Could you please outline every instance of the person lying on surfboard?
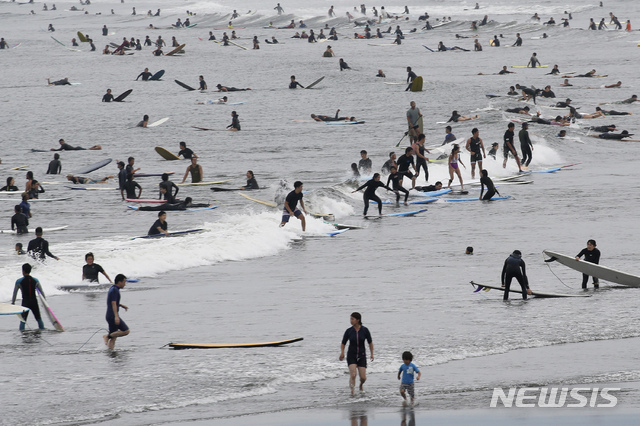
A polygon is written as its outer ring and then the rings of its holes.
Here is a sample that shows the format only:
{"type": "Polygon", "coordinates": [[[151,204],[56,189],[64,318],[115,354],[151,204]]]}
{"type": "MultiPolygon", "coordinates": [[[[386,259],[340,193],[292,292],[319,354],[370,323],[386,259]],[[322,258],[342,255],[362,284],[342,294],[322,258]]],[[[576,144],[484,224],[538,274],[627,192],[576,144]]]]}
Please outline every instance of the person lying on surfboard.
{"type": "Polygon", "coordinates": [[[115,176],[107,176],[100,180],[97,180],[84,177],[77,177],[72,174],[68,174],[66,177],[68,181],[69,181],[75,184],[87,184],[106,183],[108,180],[113,178],[115,176]]]}
{"type": "Polygon", "coordinates": [[[67,76],[63,79],[52,82],[51,83],[50,78],[47,78],[48,85],[57,85],[55,86],[62,85],[71,85],[71,83],[67,80],[69,80],[67,76]]]}
{"type": "Polygon", "coordinates": [[[242,88],[230,87],[224,86],[220,84],[216,84],[218,85],[216,86],[219,92],[225,92],[240,91],[244,91],[251,90],[251,88],[242,88]]]}
{"type": "Polygon", "coordinates": [[[334,117],[329,116],[325,115],[319,115],[311,114],[311,118],[317,121],[331,122],[338,121],[356,121],[356,117],[339,117],[338,115],[340,111],[340,109],[338,109],[334,117]]]}
{"type": "MultiPolygon", "coordinates": [[[[60,139],[59,141],[60,147],[57,149],[51,148],[50,151],[77,150],[86,150],[85,148],[79,147],[74,147],[65,143],[64,139],[60,139]]],[[[102,149],[101,145],[95,145],[91,147],[87,150],[100,150],[102,149]]]]}

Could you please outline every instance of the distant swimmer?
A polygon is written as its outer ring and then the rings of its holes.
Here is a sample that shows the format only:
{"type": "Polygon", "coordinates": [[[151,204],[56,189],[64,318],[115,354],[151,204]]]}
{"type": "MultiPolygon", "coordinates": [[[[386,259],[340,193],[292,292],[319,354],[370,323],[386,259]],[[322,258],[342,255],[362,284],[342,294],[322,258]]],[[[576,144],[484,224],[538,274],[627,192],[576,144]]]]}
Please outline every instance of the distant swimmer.
{"type": "Polygon", "coordinates": [[[482,171],[483,158],[486,158],[485,148],[482,140],[479,136],[479,130],[476,128],[472,128],[472,136],[467,140],[465,148],[470,154],[471,172],[471,176],[473,180],[475,177],[475,173],[476,163],[478,163],[478,169],[482,171]]]}
{"type": "Polygon", "coordinates": [[[479,40],[476,39],[474,42],[474,51],[481,51],[483,50],[482,46],[479,41],[479,40]]]}
{"type": "Polygon", "coordinates": [[[523,46],[522,45],[522,39],[519,32],[518,34],[517,32],[516,37],[517,37],[516,40],[512,46],[517,47],[523,46]]]}
{"type": "Polygon", "coordinates": [[[386,76],[384,72],[382,71],[384,70],[379,69],[377,74],[376,77],[386,78],[386,76]]]}
{"type": "Polygon", "coordinates": [[[565,79],[562,84],[559,85],[565,87],[569,87],[573,86],[573,85],[569,83],[568,79],[565,79]]]}
{"type": "MultiPolygon", "coordinates": [[[[587,247],[582,250],[575,258],[578,262],[584,255],[584,261],[595,264],[599,264],[600,255],[601,255],[600,251],[596,247],[596,240],[590,239],[587,243],[587,247]]],[[[583,273],[582,288],[586,290],[589,278],[589,275],[583,273]]],[[[593,283],[595,289],[599,288],[599,282],[598,277],[593,276],[593,283]]]]}
{"type": "Polygon", "coordinates": [[[110,51],[110,47],[109,45],[105,45],[105,48],[104,48],[102,53],[105,55],[109,55],[112,54],[111,49],[110,51]]]}
{"type": "Polygon", "coordinates": [[[45,298],[45,295],[39,281],[30,275],[32,268],[29,263],[22,264],[22,277],[15,282],[11,304],[14,305],[17,297],[18,290],[20,290],[22,299],[21,306],[30,309],[21,315],[22,319],[19,325],[19,331],[25,331],[26,321],[30,311],[32,312],[38,324],[39,329],[46,329],[41,318],[37,296],[38,292],[45,298]]]}
{"type": "Polygon", "coordinates": [[[457,175],[461,186],[461,190],[464,190],[463,181],[460,170],[458,164],[462,164],[466,168],[460,157],[460,148],[458,144],[453,144],[451,152],[448,159],[448,166],[450,178],[448,182],[447,188],[450,188],[454,177],[454,173],[457,175]]]}
{"type": "Polygon", "coordinates": [[[562,78],[590,78],[595,76],[597,70],[593,69],[592,70],[584,74],[580,74],[572,76],[568,75],[562,76],[562,78]]]}
{"type": "Polygon", "coordinates": [[[144,115],[143,118],[143,120],[139,122],[136,126],[137,127],[141,127],[146,128],[148,124],[149,120],[149,116],[148,115],[144,115]]]}
{"type": "Polygon", "coordinates": [[[466,121],[475,119],[479,118],[479,115],[471,116],[461,116],[458,112],[457,110],[454,110],[450,118],[447,122],[455,122],[466,121]]]}
{"type": "Polygon", "coordinates": [[[253,171],[249,170],[246,173],[247,182],[245,186],[244,186],[239,189],[246,190],[255,190],[260,189],[256,179],[254,175],[253,171]]]}
{"type": "Polygon", "coordinates": [[[339,59],[339,63],[340,71],[351,69],[348,64],[344,61],[345,60],[341,58],[339,59]]]}
{"type": "Polygon", "coordinates": [[[305,88],[300,83],[296,81],[296,79],[294,75],[293,74],[290,78],[289,89],[295,89],[298,87],[305,88]]]}
{"type": "Polygon", "coordinates": [[[191,183],[197,183],[202,182],[204,177],[203,170],[202,166],[197,163],[198,157],[191,157],[191,164],[187,168],[185,174],[181,183],[184,183],[189,174],[191,174],[191,183]]]}
{"type": "Polygon", "coordinates": [[[372,162],[370,158],[369,159],[367,155],[368,155],[366,150],[360,150],[361,158],[358,164],[358,168],[363,174],[368,175],[371,173],[372,166],[372,162]]]}
{"type": "Polygon", "coordinates": [[[611,133],[607,132],[596,135],[589,135],[592,137],[601,138],[599,139],[618,140],[623,140],[632,136],[634,134],[630,134],[627,130],[623,130],[620,134],[611,133]]]}
{"type": "Polygon", "coordinates": [[[480,180],[481,186],[481,190],[479,198],[480,200],[489,201],[497,193],[499,197],[500,194],[495,187],[493,181],[489,178],[487,170],[483,169],[480,172],[481,176],[480,180]],[[486,186],[487,192],[483,195],[486,186]]]}
{"type": "Polygon", "coordinates": [[[620,101],[613,102],[613,104],[630,104],[634,103],[638,101],[638,96],[636,95],[632,95],[630,98],[620,101]]]}
{"type": "Polygon", "coordinates": [[[142,78],[143,81],[148,81],[149,79],[152,75],[152,73],[150,73],[148,68],[145,68],[143,72],[142,72],[137,76],[136,81],[140,78],[142,78]]]}
{"type": "Polygon", "coordinates": [[[155,56],[163,56],[164,54],[162,48],[159,46],[151,53],[155,56]]]}
{"type": "Polygon", "coordinates": [[[556,97],[554,92],[551,90],[551,86],[547,85],[543,90],[538,90],[537,95],[546,98],[554,98],[556,97]]]}
{"type": "Polygon", "coordinates": [[[497,35],[494,35],[494,37],[491,41],[491,46],[496,47],[500,47],[500,42],[497,35]]]}
{"type": "Polygon", "coordinates": [[[231,111],[232,120],[231,124],[226,127],[229,131],[240,131],[241,129],[239,118],[239,116],[236,111],[231,111]]]}
{"type": "Polygon", "coordinates": [[[509,91],[508,90],[507,95],[511,96],[515,96],[519,94],[518,93],[515,88],[514,86],[510,86],[509,91]]]}
{"type": "Polygon", "coordinates": [[[499,144],[496,142],[497,143],[492,143],[491,148],[488,153],[488,155],[492,157],[494,159],[496,159],[497,152],[499,148],[499,144]]]}
{"type": "Polygon", "coordinates": [[[201,74],[199,77],[199,90],[203,91],[206,90],[207,90],[207,85],[205,81],[203,76],[201,74]]]}
{"type": "Polygon", "coordinates": [[[105,344],[110,350],[114,350],[116,339],[119,337],[129,336],[130,330],[126,323],[120,318],[119,311],[120,307],[121,307],[128,311],[128,307],[125,305],[120,303],[120,290],[125,287],[127,281],[126,276],[122,274],[118,274],[115,278],[115,282],[108,291],[107,302],[107,310],[105,318],[108,324],[108,334],[104,335],[103,337],[105,344]]]}
{"type": "Polygon", "coordinates": [[[49,24],[48,29],[47,31],[51,32],[55,32],[55,29],[52,24],[49,24]]]}
{"type": "Polygon", "coordinates": [[[590,18],[590,21],[587,29],[590,30],[597,30],[597,26],[593,19],[594,18],[590,18]]]}
{"type": "Polygon", "coordinates": [[[60,259],[49,251],[49,242],[42,237],[43,231],[41,227],[37,227],[35,231],[36,238],[30,241],[29,242],[27,250],[28,254],[36,260],[43,261],[46,259],[46,256],[59,260],[60,259]]]}
{"type": "Polygon", "coordinates": [[[115,176],[108,176],[100,180],[92,179],[84,177],[75,176],[72,174],[68,174],[66,177],[69,182],[76,184],[89,184],[104,183],[108,182],[108,180],[113,178],[115,176]]]}
{"type": "Polygon", "coordinates": [[[311,118],[317,121],[331,122],[336,121],[356,121],[355,117],[341,117],[340,118],[339,113],[341,110],[339,108],[336,112],[335,116],[332,117],[327,115],[321,115],[311,114],[311,118]]]}
{"type": "Polygon", "coordinates": [[[284,10],[280,5],[280,3],[277,3],[277,6],[273,8],[277,11],[278,15],[282,15],[283,12],[284,14],[284,10]]]}
{"type": "Polygon", "coordinates": [[[218,85],[216,86],[219,92],[226,92],[243,91],[247,91],[252,89],[250,88],[238,88],[234,87],[224,86],[220,84],[216,84],[218,85]]]}
{"type": "Polygon", "coordinates": [[[392,166],[397,166],[396,160],[396,156],[395,152],[391,152],[389,155],[389,159],[384,163],[381,169],[382,173],[387,174],[389,174],[392,166]]]}
{"type": "Polygon", "coordinates": [[[554,65],[552,70],[548,73],[545,75],[555,75],[560,74],[560,69],[559,71],[558,65],[554,65]]]}
{"type": "Polygon", "coordinates": [[[612,84],[603,86],[605,87],[603,88],[618,88],[622,86],[622,82],[621,81],[617,81],[619,82],[612,84]]]}
{"type": "MultiPolygon", "coordinates": [[[[79,147],[74,147],[70,145],[67,144],[64,139],[60,139],[59,141],[60,147],[56,149],[52,148],[51,147],[50,151],[65,151],[82,150],[86,150],[85,148],[79,147]]],[[[91,147],[87,150],[100,150],[102,149],[101,145],[95,145],[91,147]]]]}
{"type": "Polygon", "coordinates": [[[99,283],[99,274],[102,273],[106,277],[108,281],[112,283],[112,280],[104,270],[101,265],[94,263],[94,254],[90,252],[85,255],[85,259],[86,263],[83,267],[82,272],[82,280],[87,280],[91,282],[99,283]]]}
{"type": "Polygon", "coordinates": [[[103,102],[110,102],[114,100],[114,96],[112,95],[112,91],[111,89],[107,89],[107,93],[103,96],[102,101],[103,102]]]}
{"type": "Polygon", "coordinates": [[[332,46],[328,45],[326,49],[323,54],[323,57],[334,57],[335,55],[332,49],[332,46]]]}
{"type": "Polygon", "coordinates": [[[284,227],[288,223],[291,216],[298,218],[301,222],[302,231],[304,232],[306,227],[305,214],[307,214],[303,199],[303,183],[297,180],[294,184],[294,190],[287,195],[284,204],[284,208],[282,218],[279,227],[284,227]],[[304,215],[297,207],[298,201],[304,212],[304,215]]]}
{"type": "Polygon", "coordinates": [[[353,193],[365,189],[363,196],[364,206],[364,210],[363,215],[366,216],[369,208],[370,203],[369,201],[371,200],[377,203],[378,207],[379,215],[382,215],[382,202],[380,198],[375,194],[376,190],[381,187],[385,188],[390,191],[399,192],[395,191],[380,181],[380,173],[375,173],[372,179],[368,181],[364,184],[352,192],[353,193]]]}
{"type": "Polygon", "coordinates": [[[506,168],[507,161],[510,153],[514,157],[518,166],[519,171],[522,172],[521,164],[519,157],[515,148],[514,139],[514,134],[515,124],[511,122],[508,124],[508,128],[503,137],[503,153],[504,159],[503,164],[503,168],[506,168]]]}
{"type": "Polygon", "coordinates": [[[519,107],[515,108],[509,108],[505,110],[505,112],[512,113],[528,115],[532,115],[530,113],[530,108],[527,106],[526,106],[522,108],[519,107]]]}
{"type": "Polygon", "coordinates": [[[589,130],[597,132],[612,132],[617,131],[616,125],[612,124],[611,125],[597,126],[591,126],[587,129],[589,130]]]}
{"type": "Polygon", "coordinates": [[[501,281],[504,288],[504,293],[503,300],[508,300],[512,279],[515,278],[522,288],[522,297],[525,301],[528,295],[531,295],[531,291],[529,287],[525,263],[522,259],[522,253],[518,250],[514,250],[512,254],[505,260],[501,274],[501,281]]]}
{"type": "Polygon", "coordinates": [[[71,83],[67,80],[69,80],[68,77],[63,78],[65,79],[58,80],[53,82],[52,83],[48,77],[47,80],[48,85],[53,85],[57,86],[64,85],[71,85],[71,83]]]}
{"type": "Polygon", "coordinates": [[[179,144],[180,150],[178,154],[177,155],[178,157],[182,156],[185,159],[190,159],[194,156],[196,156],[197,157],[191,149],[187,148],[186,142],[180,142],[179,144]]]}
{"type": "Polygon", "coordinates": [[[516,73],[514,72],[512,72],[507,69],[507,66],[503,66],[502,70],[498,72],[499,75],[503,75],[512,73],[516,73]]]}
{"type": "Polygon", "coordinates": [[[633,115],[633,113],[629,112],[621,112],[613,110],[604,110],[600,107],[597,107],[595,108],[597,112],[601,112],[606,116],[611,116],[616,115],[620,116],[627,115],[633,115]]]}
{"type": "Polygon", "coordinates": [[[169,176],[167,173],[163,173],[161,177],[161,181],[159,184],[159,199],[163,199],[169,203],[175,203],[175,198],[179,191],[179,187],[169,180],[169,176]],[[172,191],[175,189],[175,192],[172,191]]]}
{"type": "Polygon", "coordinates": [[[168,224],[166,221],[167,215],[165,211],[160,211],[158,214],[158,219],[154,223],[149,230],[147,235],[158,235],[162,234],[169,235],[168,228],[168,224]]]}
{"type": "Polygon", "coordinates": [[[28,229],[29,221],[27,216],[23,213],[20,205],[16,205],[14,208],[14,214],[11,218],[11,230],[13,231],[15,230],[17,234],[24,234],[28,233],[28,229]]]}
{"type": "Polygon", "coordinates": [[[582,114],[577,111],[576,108],[570,106],[569,109],[570,109],[570,113],[564,117],[567,119],[573,119],[571,118],[580,119],[593,119],[601,117],[603,117],[606,115],[601,111],[596,111],[595,113],[589,114],[582,114]]]}
{"type": "Polygon", "coordinates": [[[8,177],[6,180],[6,186],[0,188],[0,192],[15,192],[19,191],[19,189],[15,184],[15,179],[12,177],[8,177]]]}
{"type": "Polygon", "coordinates": [[[56,153],[55,155],[54,153],[54,159],[49,163],[48,168],[46,174],[60,174],[62,167],[60,159],[60,154],[56,153]]]}
{"type": "Polygon", "coordinates": [[[528,61],[527,67],[535,68],[541,66],[541,64],[537,57],[537,53],[534,52],[531,57],[529,63],[528,61]]]}
{"type": "Polygon", "coordinates": [[[23,249],[23,244],[21,243],[16,243],[15,248],[16,254],[19,255],[25,255],[26,253],[23,249]]]}

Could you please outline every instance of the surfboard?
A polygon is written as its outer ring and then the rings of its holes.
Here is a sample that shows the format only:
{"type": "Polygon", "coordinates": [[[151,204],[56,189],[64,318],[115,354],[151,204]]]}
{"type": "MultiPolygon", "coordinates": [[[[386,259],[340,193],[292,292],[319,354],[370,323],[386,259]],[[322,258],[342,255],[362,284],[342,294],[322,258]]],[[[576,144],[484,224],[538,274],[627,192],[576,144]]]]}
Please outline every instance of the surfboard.
{"type": "Polygon", "coordinates": [[[247,47],[244,46],[236,43],[230,40],[228,40],[229,43],[234,45],[244,50],[248,50],[247,47]]]}
{"type": "MultiPolygon", "coordinates": [[[[43,232],[51,232],[63,230],[67,228],[68,228],[68,224],[63,226],[50,228],[43,228],[43,232]]],[[[16,230],[0,230],[0,234],[16,234],[16,230]]],[[[31,233],[35,233],[35,227],[34,229],[31,229],[27,232],[31,233]]]]}
{"type": "Polygon", "coordinates": [[[74,186],[64,186],[67,188],[73,190],[85,190],[89,191],[89,190],[93,191],[102,190],[115,190],[119,188],[109,187],[94,187],[74,186]]]}
{"type": "Polygon", "coordinates": [[[540,65],[536,67],[522,66],[511,66],[511,68],[523,69],[526,68],[546,68],[550,65],[540,65]]]}
{"type": "Polygon", "coordinates": [[[366,122],[363,120],[360,120],[356,121],[341,121],[325,122],[325,124],[330,125],[350,125],[359,124],[363,124],[366,122]]]}
{"type": "Polygon", "coordinates": [[[178,186],[204,186],[220,184],[230,182],[230,180],[224,180],[220,181],[200,182],[192,183],[180,183],[176,185],[178,186]]]}
{"type": "Polygon", "coordinates": [[[99,169],[111,163],[112,161],[113,160],[110,158],[95,163],[90,165],[75,172],[75,174],[81,175],[83,174],[87,174],[99,169]]]}
{"type": "MultiPolygon", "coordinates": [[[[50,202],[65,201],[70,200],[73,198],[71,197],[59,197],[61,198],[57,198],[29,199],[28,201],[29,203],[34,202],[50,202]]],[[[0,201],[17,201],[13,198],[8,198],[10,199],[0,199],[0,201]]]]}
{"type": "Polygon", "coordinates": [[[272,202],[260,200],[255,198],[253,198],[244,193],[239,192],[238,194],[249,200],[274,208],[277,207],[277,204],[272,202]]]}
{"type": "Polygon", "coordinates": [[[196,89],[178,80],[174,80],[177,84],[186,89],[190,91],[195,91],[196,89]]]}
{"type": "Polygon", "coordinates": [[[389,85],[404,85],[407,83],[393,82],[384,82],[384,84],[389,85]]]}
{"type": "Polygon", "coordinates": [[[117,102],[122,102],[128,95],[132,93],[133,89],[129,89],[121,94],[112,101],[117,102]]]}
{"type": "Polygon", "coordinates": [[[422,76],[419,76],[415,78],[411,86],[411,92],[418,92],[422,91],[423,85],[423,80],[422,76]]]}
{"type": "Polygon", "coordinates": [[[330,222],[328,221],[323,221],[326,223],[332,225],[338,229],[340,230],[343,229],[364,229],[364,227],[355,225],[343,224],[330,222]]]}
{"type": "Polygon", "coordinates": [[[169,120],[169,117],[165,117],[153,123],[147,125],[148,128],[150,128],[158,126],[164,123],[169,120]]]}
{"type": "Polygon", "coordinates": [[[323,76],[321,77],[312,83],[305,87],[305,89],[310,89],[312,88],[322,81],[325,77],[326,76],[323,76]]]}
{"type": "Polygon", "coordinates": [[[160,80],[160,78],[164,75],[165,71],[166,70],[161,70],[157,72],[148,79],[151,81],[156,81],[160,80]]]}
{"type": "MultiPolygon", "coordinates": [[[[164,203],[167,201],[165,200],[145,199],[131,199],[127,198],[124,200],[128,202],[139,203],[164,203]]],[[[176,201],[181,201],[178,199],[176,199],[176,201]]]]}
{"type": "Polygon", "coordinates": [[[217,192],[222,192],[239,191],[243,189],[238,188],[222,188],[212,187],[211,190],[217,192]]]}
{"type": "MultiPolygon", "coordinates": [[[[217,208],[218,206],[211,205],[207,207],[192,208],[188,208],[184,210],[169,210],[167,211],[175,212],[188,211],[190,212],[197,211],[212,210],[217,208]]],[[[141,207],[142,206],[140,206],[126,206],[130,209],[138,211],[141,207]]]]}
{"type": "Polygon", "coordinates": [[[23,169],[29,167],[29,165],[22,165],[24,166],[13,167],[15,168],[11,168],[8,170],[18,170],[23,169]]]}
{"type": "Polygon", "coordinates": [[[310,238],[317,237],[327,237],[327,236],[331,237],[342,234],[343,233],[349,231],[349,229],[340,229],[342,230],[329,231],[331,232],[313,233],[309,232],[302,235],[303,237],[307,238],[312,237],[310,238]]]}
{"type": "Polygon", "coordinates": [[[429,199],[414,201],[410,201],[409,204],[427,204],[433,202],[438,201],[438,198],[429,198],[429,199]]]}
{"type": "MultiPolygon", "coordinates": [[[[452,202],[473,201],[483,201],[478,198],[453,198],[449,199],[443,199],[443,201],[448,202],[452,202]]],[[[491,201],[501,200],[510,199],[513,197],[509,196],[499,196],[497,197],[493,197],[492,196],[491,201]]]]}
{"type": "Polygon", "coordinates": [[[20,315],[30,310],[29,308],[17,305],[15,305],[7,303],[0,303],[0,315],[20,315]]]}
{"type": "Polygon", "coordinates": [[[432,52],[436,52],[434,50],[423,44],[422,46],[426,48],[428,50],[432,52]]]}
{"type": "Polygon", "coordinates": [[[169,176],[170,176],[176,173],[172,171],[173,172],[155,173],[136,173],[133,175],[137,178],[152,177],[160,177],[166,174],[169,176]]]}
{"type": "Polygon", "coordinates": [[[631,287],[640,287],[640,276],[633,275],[597,264],[591,263],[583,260],[577,261],[574,256],[569,256],[548,250],[544,250],[543,253],[551,257],[555,257],[558,262],[568,267],[577,271],[606,281],[631,287]]]}
{"type": "Polygon", "coordinates": [[[303,337],[286,340],[277,341],[271,342],[251,343],[229,344],[197,344],[175,343],[170,343],[167,345],[174,349],[205,349],[228,348],[245,348],[268,347],[276,347],[293,343],[303,340],[303,337]]]}
{"type": "Polygon", "coordinates": [[[441,188],[443,189],[437,191],[423,192],[418,191],[410,193],[413,195],[423,197],[435,197],[449,193],[452,191],[450,188],[441,188]]]}
{"type": "Polygon", "coordinates": [[[61,332],[65,331],[62,325],[58,320],[46,299],[38,289],[37,291],[37,295],[42,305],[47,316],[54,327],[57,331],[61,332]]]}
{"type": "Polygon", "coordinates": [[[206,232],[207,230],[203,228],[198,228],[200,229],[195,229],[179,231],[171,232],[167,235],[164,234],[150,235],[139,236],[131,238],[131,240],[140,239],[154,239],[168,237],[175,237],[188,235],[190,234],[206,232]]]}
{"type": "Polygon", "coordinates": [[[171,51],[165,54],[164,56],[172,56],[177,53],[184,48],[186,44],[182,44],[171,51]]]}
{"type": "MultiPolygon", "coordinates": [[[[590,297],[592,294],[567,294],[557,293],[543,292],[531,290],[533,296],[535,296],[538,298],[551,298],[574,297],[590,297]]],[[[490,289],[500,290],[500,291],[504,292],[504,288],[500,286],[496,286],[476,283],[472,280],[471,283],[477,289],[473,292],[487,291],[490,289]]],[[[510,293],[514,293],[523,294],[520,285],[516,282],[511,284],[510,293]],[[516,288],[514,288],[514,283],[515,285],[516,288]]]]}
{"type": "MultiPolygon", "coordinates": [[[[104,290],[109,288],[113,285],[110,283],[101,284],[99,283],[87,283],[85,284],[65,285],[61,285],[57,286],[58,289],[67,291],[76,290],[104,290]]],[[[129,280],[126,281],[129,282],[129,280]]]]}
{"type": "Polygon", "coordinates": [[[155,151],[162,157],[166,160],[172,161],[181,159],[176,155],[164,148],[159,146],[157,146],[156,148],[155,146],[155,151]]]}
{"type": "Polygon", "coordinates": [[[78,30],[77,34],[79,41],[85,43],[83,42],[88,42],[88,39],[79,31],[78,30]]]}
{"type": "Polygon", "coordinates": [[[557,168],[553,168],[542,170],[536,170],[530,172],[532,173],[552,173],[558,171],[562,169],[562,167],[555,167],[557,168]]]}
{"type": "Polygon", "coordinates": [[[366,218],[371,219],[386,217],[403,217],[412,216],[428,210],[429,209],[421,209],[419,210],[414,211],[399,213],[385,214],[380,216],[372,215],[363,216],[366,218]]]}

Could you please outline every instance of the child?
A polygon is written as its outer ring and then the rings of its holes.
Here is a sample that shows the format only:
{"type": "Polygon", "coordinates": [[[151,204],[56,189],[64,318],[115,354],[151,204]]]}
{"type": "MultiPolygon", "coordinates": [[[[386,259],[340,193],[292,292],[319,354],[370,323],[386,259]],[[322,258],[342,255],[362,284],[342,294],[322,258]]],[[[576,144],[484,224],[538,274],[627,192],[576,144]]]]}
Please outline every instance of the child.
{"type": "Polygon", "coordinates": [[[414,400],[414,375],[416,371],[418,373],[416,380],[420,380],[421,373],[417,366],[412,363],[413,356],[410,351],[405,351],[402,355],[402,357],[404,364],[400,366],[398,373],[398,380],[402,379],[400,387],[400,393],[406,403],[406,392],[408,392],[411,398],[411,403],[413,406],[414,400]]]}

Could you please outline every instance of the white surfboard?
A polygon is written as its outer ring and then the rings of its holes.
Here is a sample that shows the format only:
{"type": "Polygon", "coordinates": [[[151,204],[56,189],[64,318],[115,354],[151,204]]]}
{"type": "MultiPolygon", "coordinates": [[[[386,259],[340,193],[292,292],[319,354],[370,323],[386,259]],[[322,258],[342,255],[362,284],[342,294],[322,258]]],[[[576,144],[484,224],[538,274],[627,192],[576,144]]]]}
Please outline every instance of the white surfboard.
{"type": "Polygon", "coordinates": [[[49,305],[45,297],[41,294],[38,289],[37,295],[42,305],[47,316],[52,324],[56,330],[61,332],[65,331],[63,327],[58,320],[53,311],[49,305]]]}
{"type": "MultiPolygon", "coordinates": [[[[532,290],[532,296],[535,296],[539,298],[550,298],[573,297],[590,297],[592,294],[568,294],[545,292],[541,292],[532,290]]],[[[471,283],[476,289],[474,292],[484,291],[488,291],[492,289],[498,290],[504,292],[505,288],[500,286],[496,286],[476,283],[472,280],[471,283]]],[[[522,294],[521,287],[517,281],[512,283],[510,289],[510,293],[515,293],[522,294]]]]}
{"type": "Polygon", "coordinates": [[[29,311],[29,308],[17,305],[15,305],[7,303],[0,303],[0,315],[13,315],[15,314],[20,315],[24,312],[29,311]]]}
{"type": "Polygon", "coordinates": [[[606,281],[632,287],[640,287],[640,276],[634,275],[582,260],[576,260],[574,256],[569,256],[548,250],[544,250],[544,252],[547,256],[554,257],[556,261],[577,271],[606,281]]]}
{"type": "Polygon", "coordinates": [[[147,125],[147,128],[155,127],[160,125],[164,123],[169,120],[169,117],[165,117],[153,123],[147,125]]]}
{"type": "MultiPolygon", "coordinates": [[[[43,232],[50,232],[62,230],[68,228],[68,224],[63,226],[50,228],[43,228],[43,232]]],[[[16,230],[0,230],[0,234],[16,234],[16,230]]],[[[35,232],[35,228],[31,229],[29,229],[29,233],[31,233],[35,232]]]]}

